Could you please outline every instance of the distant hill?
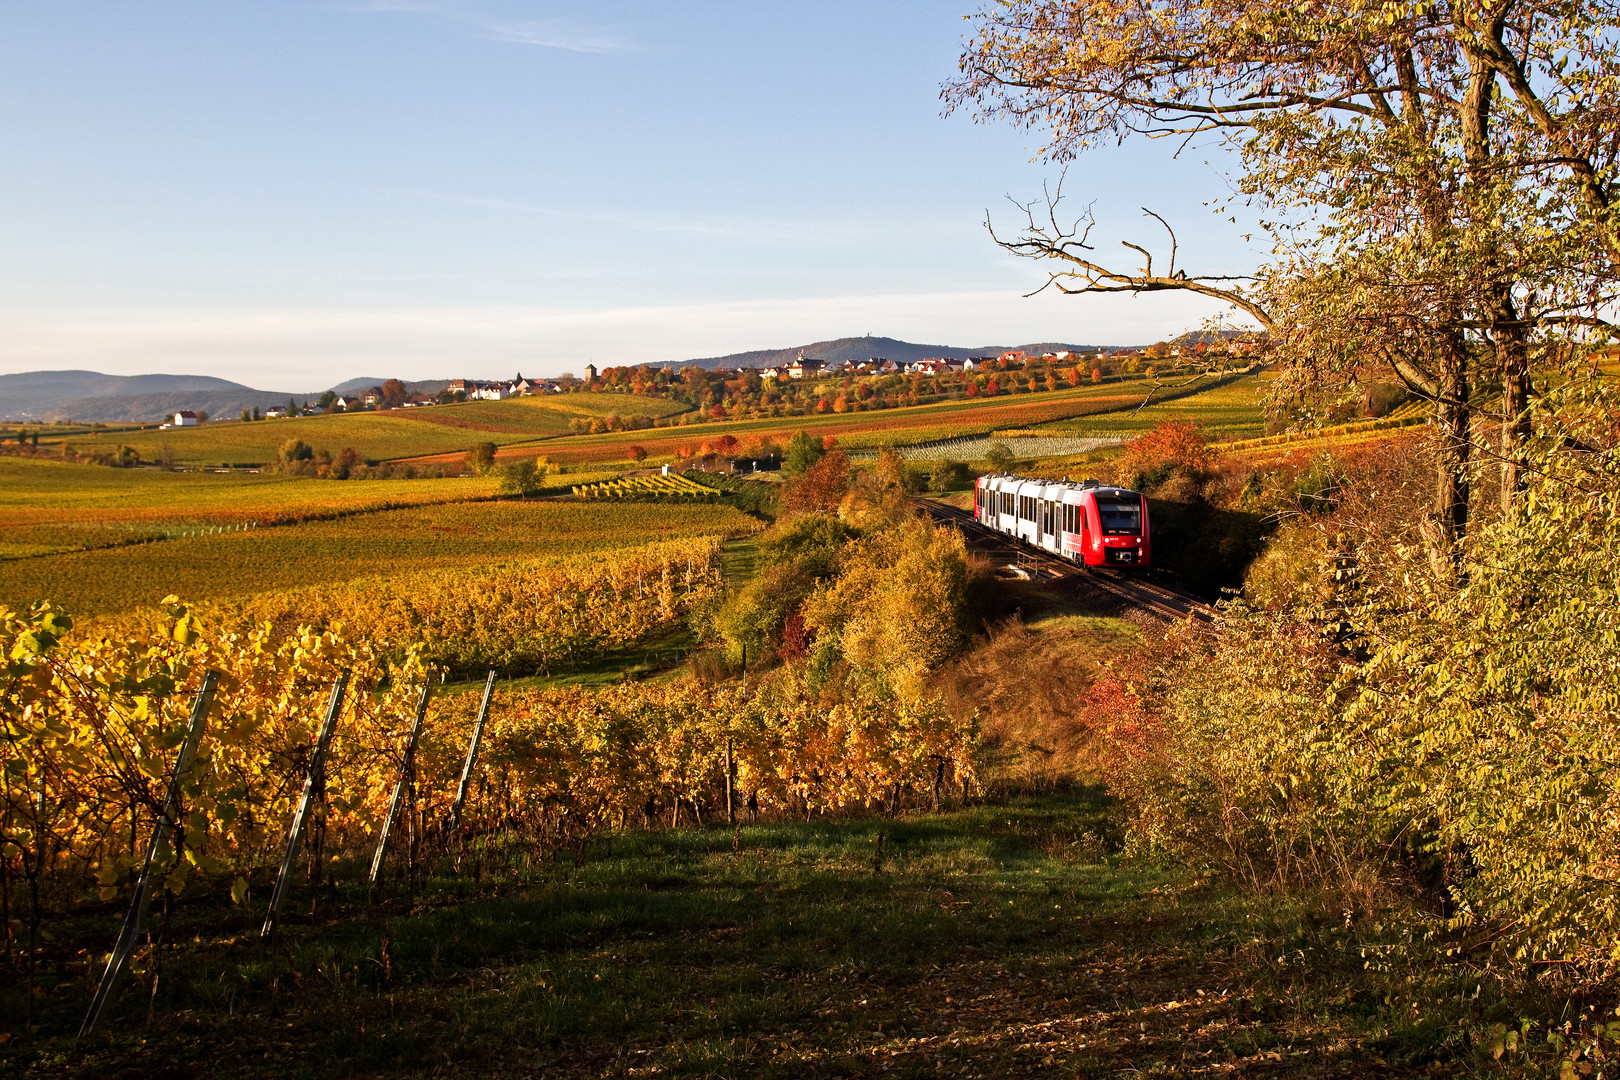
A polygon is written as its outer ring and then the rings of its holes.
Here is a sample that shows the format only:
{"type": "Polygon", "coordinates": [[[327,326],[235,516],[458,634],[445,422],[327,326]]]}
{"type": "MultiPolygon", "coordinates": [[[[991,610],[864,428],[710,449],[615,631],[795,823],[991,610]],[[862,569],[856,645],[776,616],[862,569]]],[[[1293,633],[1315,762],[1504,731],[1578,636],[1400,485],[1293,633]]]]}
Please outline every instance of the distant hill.
{"type": "MultiPolygon", "coordinates": [[[[180,410],[204,410],[212,417],[235,417],[245,409],[286,406],[290,399],[299,403],[313,403],[319,395],[276,393],[245,388],[241,390],[135,394],[76,399],[62,403],[45,415],[44,420],[70,419],[81,422],[126,423],[147,423],[167,420],[180,410]]],[[[1,419],[19,419],[6,414],[1,419]]]]}
{"type": "MultiPolygon", "coordinates": [[[[234,416],[247,409],[286,405],[289,399],[302,403],[314,403],[322,392],[294,393],[261,390],[213,376],[155,374],[132,376],[113,376],[95,372],[71,370],[0,375],[0,422],[47,422],[66,418],[83,422],[157,422],[180,410],[205,410],[212,416],[234,416]]],[[[410,393],[438,393],[448,385],[448,380],[425,380],[405,383],[410,393]]],[[[382,384],[384,379],[351,379],[331,388],[339,394],[382,384]]]]}
{"type": "MultiPolygon", "coordinates": [[[[233,395],[262,393],[241,384],[210,376],[156,374],[132,376],[112,376],[90,371],[69,370],[0,375],[0,421],[39,421],[60,418],[120,420],[157,418],[161,411],[149,415],[130,412],[112,403],[137,398],[150,399],[135,407],[152,410],[157,398],[173,395],[185,400],[172,408],[211,408],[200,401],[203,395],[217,396],[221,400],[233,395]],[[82,412],[71,407],[80,402],[86,403],[82,412]]],[[[279,395],[280,402],[285,402],[287,395],[279,395]]]]}
{"type": "Polygon", "coordinates": [[[932,358],[962,358],[1000,354],[1010,350],[1036,354],[1065,351],[1084,352],[1102,349],[1112,350],[1120,347],[1047,342],[1019,345],[988,345],[970,348],[912,343],[886,337],[867,336],[829,340],[791,348],[749,351],[725,356],[689,360],[668,366],[697,366],[705,368],[766,367],[789,363],[802,354],[806,358],[834,362],[878,357],[903,363],[932,358]]]}

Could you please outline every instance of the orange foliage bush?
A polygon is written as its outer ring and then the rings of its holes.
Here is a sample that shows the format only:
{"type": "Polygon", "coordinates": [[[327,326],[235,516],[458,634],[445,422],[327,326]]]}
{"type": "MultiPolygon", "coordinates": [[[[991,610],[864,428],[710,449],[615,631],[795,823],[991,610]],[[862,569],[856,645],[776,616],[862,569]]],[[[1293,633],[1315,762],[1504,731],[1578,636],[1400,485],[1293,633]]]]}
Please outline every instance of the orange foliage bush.
{"type": "Polygon", "coordinates": [[[1216,464],[1217,454],[1210,446],[1208,433],[1197,420],[1165,420],[1149,431],[1128,443],[1120,460],[1121,468],[1129,473],[1165,476],[1176,470],[1201,476],[1211,471],[1216,464]]]}
{"type": "Polygon", "coordinates": [[[848,491],[850,482],[850,468],[847,456],[842,451],[832,450],[826,453],[800,476],[784,485],[781,500],[781,508],[787,512],[835,511],[848,491]]]}

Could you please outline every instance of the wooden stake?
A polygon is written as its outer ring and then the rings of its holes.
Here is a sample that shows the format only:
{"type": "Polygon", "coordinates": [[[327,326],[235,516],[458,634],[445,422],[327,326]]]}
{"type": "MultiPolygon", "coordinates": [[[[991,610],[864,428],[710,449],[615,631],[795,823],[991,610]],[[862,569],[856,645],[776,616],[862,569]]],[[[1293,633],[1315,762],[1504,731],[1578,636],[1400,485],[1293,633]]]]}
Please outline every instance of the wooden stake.
{"type": "Polygon", "coordinates": [[[205,673],[201,687],[194,699],[188,730],[179,752],[161,813],[154,829],[134,896],[120,935],[101,979],[94,999],[78,1034],[82,1038],[94,1034],[99,1028],[139,937],[152,895],[154,879],[168,868],[160,858],[168,849],[170,833],[177,827],[180,807],[181,784],[191,769],[215,693],[219,676],[218,672],[211,670],[205,673]]]}
{"type": "Polygon", "coordinates": [[[347,669],[339,674],[334,683],[325,719],[321,728],[299,802],[289,829],[287,844],[265,921],[261,930],[261,939],[267,940],[272,937],[283,905],[290,890],[293,871],[302,837],[319,787],[324,777],[324,763],[336,723],[341,711],[350,675],[347,669]]]}
{"type": "Polygon", "coordinates": [[[391,832],[408,785],[414,783],[414,758],[420,735],[423,727],[431,693],[431,677],[422,686],[413,726],[409,735],[403,758],[402,766],[381,827],[380,836],[370,871],[370,882],[374,887],[378,882],[391,832]]]}
{"type": "Polygon", "coordinates": [[[474,730],[471,739],[448,824],[448,831],[453,832],[458,826],[470,785],[472,774],[488,714],[497,673],[495,669],[491,669],[488,674],[486,684],[474,730]]]}
{"type": "Polygon", "coordinates": [[[732,741],[729,735],[726,740],[725,751],[725,792],[729,825],[736,826],[736,818],[733,788],[735,765],[733,757],[732,741]]]}

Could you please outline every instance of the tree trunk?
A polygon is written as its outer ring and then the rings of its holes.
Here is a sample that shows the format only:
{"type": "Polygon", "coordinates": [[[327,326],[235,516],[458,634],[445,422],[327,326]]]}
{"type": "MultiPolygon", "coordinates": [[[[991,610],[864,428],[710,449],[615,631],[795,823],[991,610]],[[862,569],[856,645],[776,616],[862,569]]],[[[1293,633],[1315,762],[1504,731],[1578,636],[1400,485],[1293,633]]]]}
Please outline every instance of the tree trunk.
{"type": "Polygon", "coordinates": [[[1471,427],[1472,411],[1468,403],[1469,386],[1467,349],[1460,333],[1447,330],[1435,412],[1437,429],[1436,462],[1436,488],[1429,539],[1431,560],[1438,574],[1448,579],[1455,577],[1461,555],[1461,543],[1468,530],[1470,487],[1471,427]]]}
{"type": "Polygon", "coordinates": [[[1510,296],[1504,297],[1498,306],[1496,340],[1497,361],[1502,382],[1500,451],[1501,455],[1501,496],[1503,513],[1510,512],[1523,485],[1522,454],[1531,433],[1529,413],[1530,369],[1526,335],[1510,296]]]}

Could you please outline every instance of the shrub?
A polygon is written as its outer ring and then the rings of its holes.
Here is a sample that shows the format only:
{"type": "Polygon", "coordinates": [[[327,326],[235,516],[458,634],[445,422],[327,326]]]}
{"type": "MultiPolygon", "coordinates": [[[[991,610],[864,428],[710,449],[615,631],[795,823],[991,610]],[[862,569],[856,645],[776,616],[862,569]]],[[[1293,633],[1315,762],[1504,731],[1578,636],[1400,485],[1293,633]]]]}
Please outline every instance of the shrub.
{"type": "Polygon", "coordinates": [[[783,461],[783,471],[793,477],[805,472],[819,460],[825,452],[823,444],[801,429],[790,438],[783,461]]]}
{"type": "Polygon", "coordinates": [[[487,475],[494,466],[497,448],[496,444],[492,442],[482,442],[474,446],[467,451],[464,460],[468,469],[478,475],[487,475]]]}
{"type": "Polygon", "coordinates": [[[1216,452],[1210,447],[1207,433],[1200,423],[1190,420],[1165,420],[1149,431],[1126,444],[1117,467],[1129,486],[1145,491],[1158,487],[1178,472],[1196,481],[1200,480],[1213,470],[1217,459],[1216,452]]]}
{"type": "Polygon", "coordinates": [[[930,490],[938,492],[959,490],[971,483],[971,475],[966,464],[962,462],[943,458],[934,462],[928,475],[928,486],[930,490]]]}
{"type": "Polygon", "coordinates": [[[837,508],[849,489],[850,469],[847,457],[842,451],[834,450],[823,455],[798,476],[784,485],[780,501],[784,510],[791,512],[829,511],[837,508]]]}
{"type": "Polygon", "coordinates": [[[1526,489],[1511,510],[1470,539],[1458,578],[1444,559],[1430,561],[1413,524],[1404,535],[1385,535],[1416,516],[1389,514],[1378,528],[1356,529],[1362,508],[1346,505],[1344,522],[1303,517],[1290,524],[1251,575],[1254,602],[1233,606],[1212,639],[1187,638],[1136,702],[1157,729],[1133,760],[1111,763],[1110,785],[1128,806],[1138,842],[1175,849],[1254,880],[1336,886],[1353,909],[1397,882],[1416,885],[1443,899],[1457,926],[1482,926],[1481,941],[1505,958],[1564,964],[1569,974],[1601,979],[1620,968],[1620,814],[1620,753],[1613,736],[1620,681],[1613,643],[1620,634],[1620,560],[1620,453],[1613,424],[1620,393],[1573,384],[1539,403],[1526,489]]]}
{"type": "Polygon", "coordinates": [[[522,459],[502,465],[498,493],[525,496],[536,494],[542,487],[542,477],[534,460],[522,459]]]}

